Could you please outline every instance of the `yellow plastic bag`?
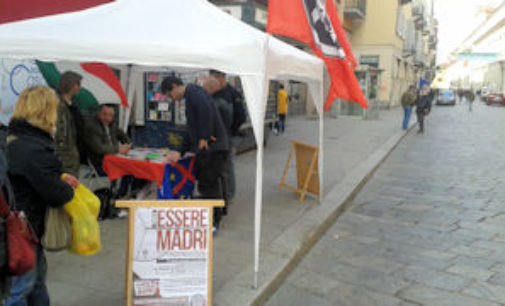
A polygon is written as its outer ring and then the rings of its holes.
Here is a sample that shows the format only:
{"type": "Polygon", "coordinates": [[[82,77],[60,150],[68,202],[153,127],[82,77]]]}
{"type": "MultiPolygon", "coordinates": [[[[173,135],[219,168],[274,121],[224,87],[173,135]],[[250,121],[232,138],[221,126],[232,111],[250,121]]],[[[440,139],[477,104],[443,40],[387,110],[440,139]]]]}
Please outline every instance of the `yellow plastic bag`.
{"type": "Polygon", "coordinates": [[[75,190],[75,192],[76,196],[80,198],[82,202],[84,202],[88,208],[95,218],[98,218],[99,213],[100,209],[100,202],[99,198],[82,184],[80,184],[75,190]]]}
{"type": "Polygon", "coordinates": [[[93,255],[101,250],[100,233],[99,227],[97,219],[98,213],[96,209],[96,204],[91,201],[86,201],[86,196],[82,193],[84,189],[82,184],[75,190],[74,197],[71,201],[64,205],[64,209],[69,215],[71,220],[72,238],[72,242],[70,246],[69,251],[79,255],[93,255]]]}

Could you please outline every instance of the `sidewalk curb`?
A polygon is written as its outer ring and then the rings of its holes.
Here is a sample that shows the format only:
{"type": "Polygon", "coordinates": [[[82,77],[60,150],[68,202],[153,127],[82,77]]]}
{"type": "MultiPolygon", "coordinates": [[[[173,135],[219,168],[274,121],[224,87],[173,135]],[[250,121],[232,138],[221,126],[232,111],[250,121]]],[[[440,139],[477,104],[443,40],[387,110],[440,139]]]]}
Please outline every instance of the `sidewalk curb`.
{"type": "Polygon", "coordinates": [[[304,257],[344,211],[349,208],[354,198],[375,172],[391,153],[418,123],[412,123],[407,131],[399,131],[391,136],[387,141],[351,172],[327,194],[323,202],[309,211],[301,218],[295,222],[283,233],[270,244],[276,247],[261,251],[260,260],[259,285],[258,289],[252,289],[251,285],[253,277],[252,266],[244,267],[243,271],[227,282],[216,294],[213,304],[221,306],[236,305],[263,305],[280,286],[304,257]]]}

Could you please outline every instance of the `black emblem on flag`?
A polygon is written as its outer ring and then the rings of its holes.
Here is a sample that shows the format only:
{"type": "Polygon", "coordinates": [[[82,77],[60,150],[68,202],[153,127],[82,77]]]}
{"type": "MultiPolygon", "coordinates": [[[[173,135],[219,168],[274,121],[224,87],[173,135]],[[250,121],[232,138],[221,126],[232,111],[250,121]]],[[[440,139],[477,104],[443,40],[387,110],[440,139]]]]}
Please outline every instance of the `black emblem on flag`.
{"type": "Polygon", "coordinates": [[[330,57],[345,58],[345,53],[339,43],[335,30],[334,30],[326,10],[326,0],[303,0],[304,5],[314,39],[316,44],[321,50],[324,55],[330,57]]]}

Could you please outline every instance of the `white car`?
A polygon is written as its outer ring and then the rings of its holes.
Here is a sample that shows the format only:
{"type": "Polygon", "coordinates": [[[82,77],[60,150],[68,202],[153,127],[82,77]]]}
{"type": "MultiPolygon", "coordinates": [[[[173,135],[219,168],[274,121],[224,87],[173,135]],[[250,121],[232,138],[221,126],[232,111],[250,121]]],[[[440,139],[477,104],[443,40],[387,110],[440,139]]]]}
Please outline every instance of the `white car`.
{"type": "Polygon", "coordinates": [[[489,89],[488,91],[487,87],[482,87],[480,92],[480,96],[482,100],[487,102],[488,97],[489,93],[489,89]]]}
{"type": "Polygon", "coordinates": [[[436,102],[437,105],[455,105],[456,101],[456,96],[454,90],[450,89],[440,89],[438,95],[436,102]]]}

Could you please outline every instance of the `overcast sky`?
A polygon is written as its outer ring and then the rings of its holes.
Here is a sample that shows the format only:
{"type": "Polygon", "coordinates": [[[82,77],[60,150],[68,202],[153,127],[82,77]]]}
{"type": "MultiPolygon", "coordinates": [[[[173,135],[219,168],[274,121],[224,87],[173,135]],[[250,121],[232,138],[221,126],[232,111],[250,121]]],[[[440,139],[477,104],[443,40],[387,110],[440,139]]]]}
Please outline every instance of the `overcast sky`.
{"type": "MultiPolygon", "coordinates": [[[[439,23],[439,27],[438,38],[439,42],[437,46],[437,63],[444,62],[450,52],[455,48],[480,24],[485,20],[485,15],[479,12],[479,7],[492,6],[497,6],[505,0],[433,0],[435,8],[435,16],[439,23]]],[[[430,2],[431,0],[426,0],[430,2]]]]}

